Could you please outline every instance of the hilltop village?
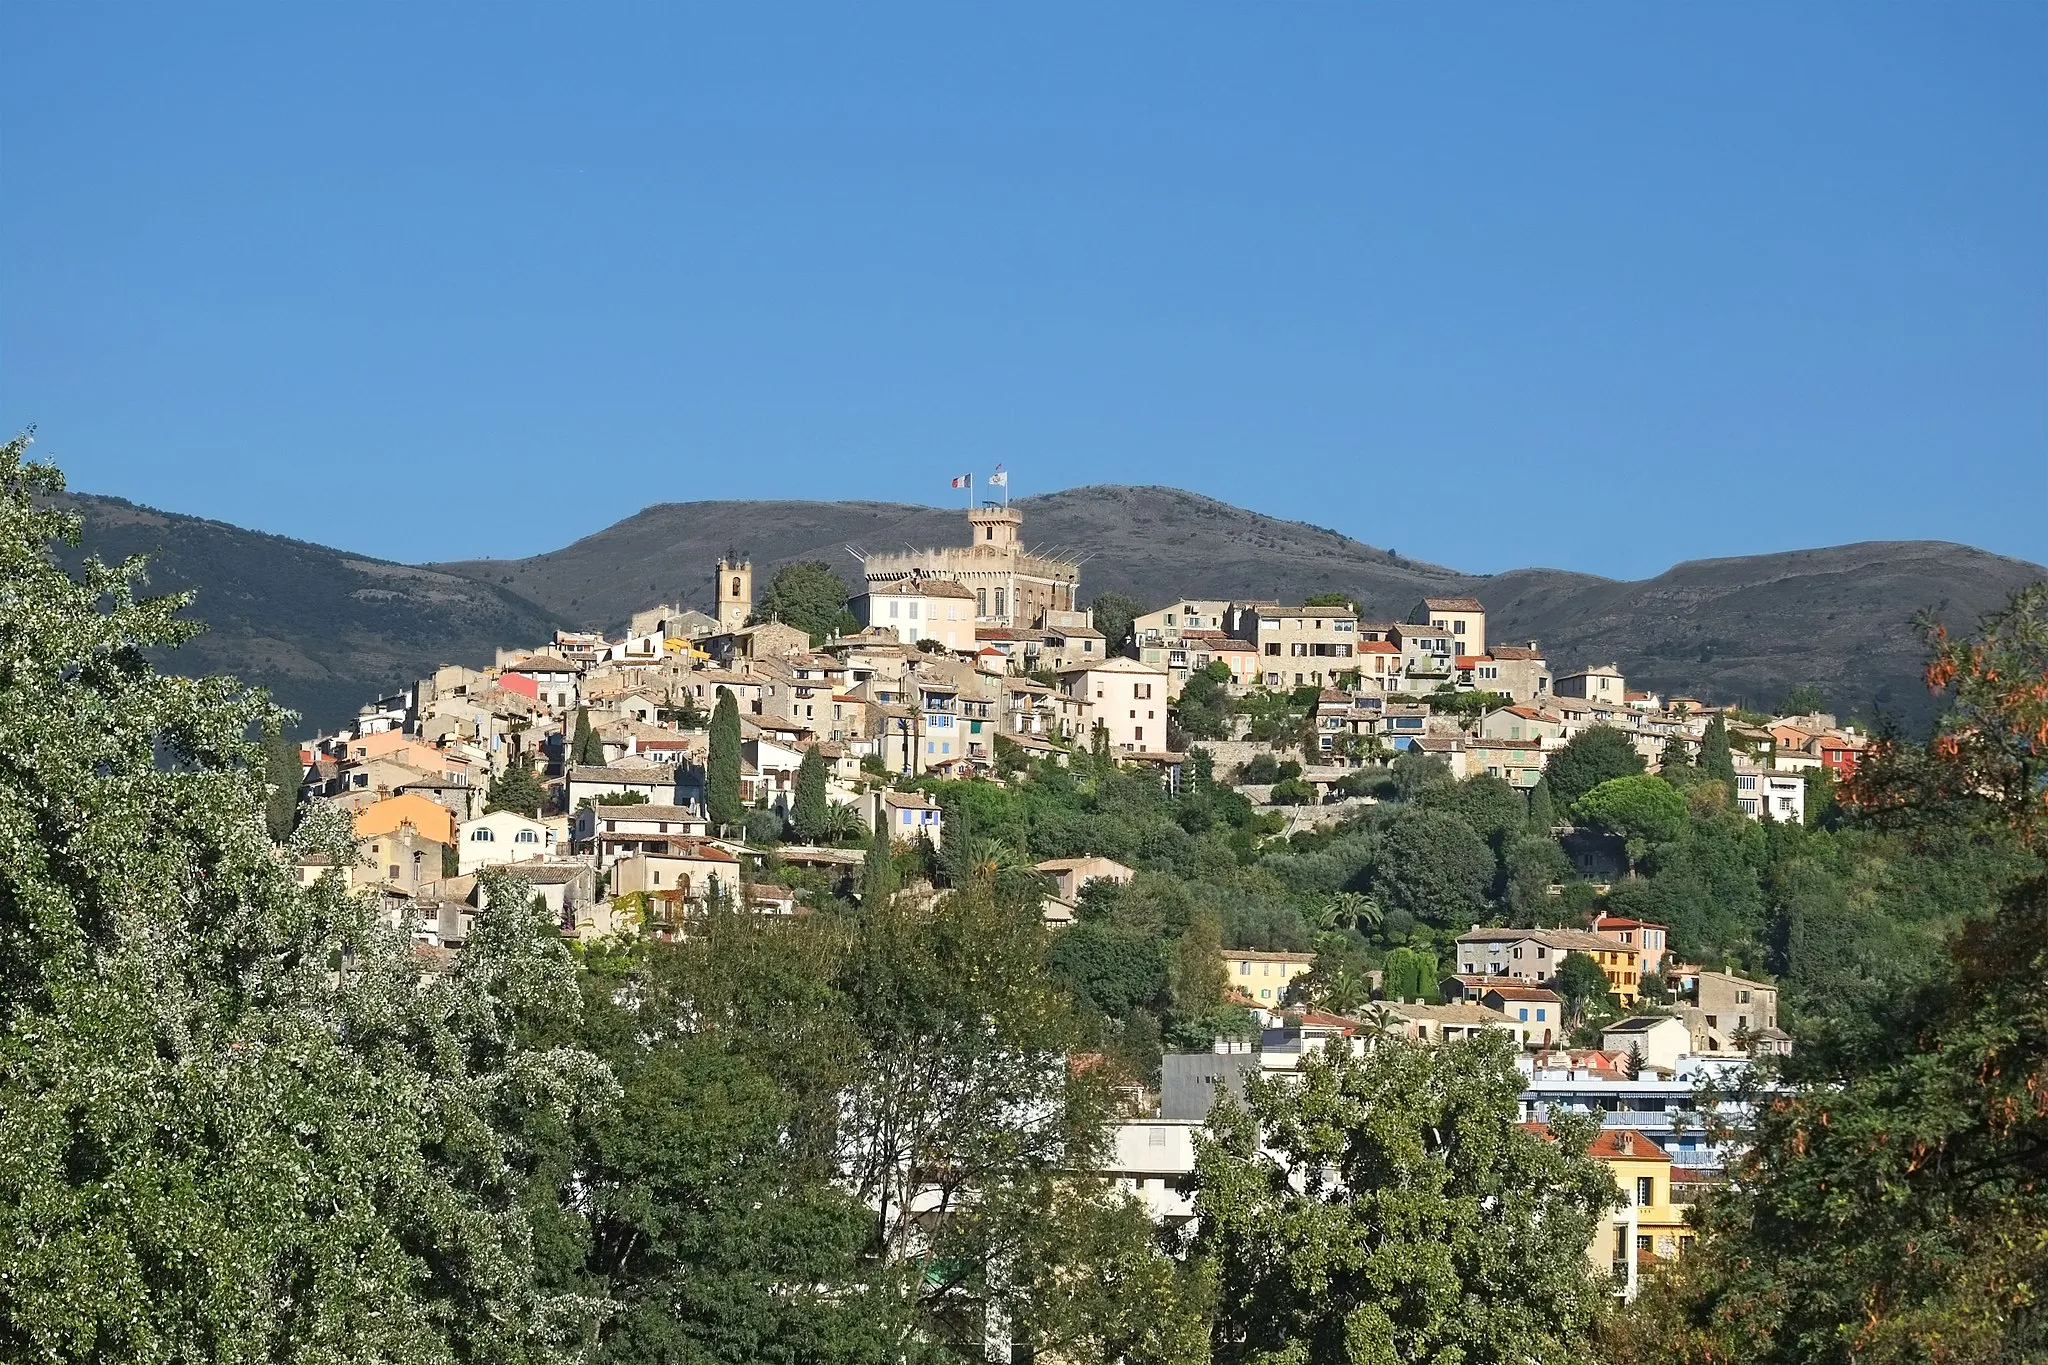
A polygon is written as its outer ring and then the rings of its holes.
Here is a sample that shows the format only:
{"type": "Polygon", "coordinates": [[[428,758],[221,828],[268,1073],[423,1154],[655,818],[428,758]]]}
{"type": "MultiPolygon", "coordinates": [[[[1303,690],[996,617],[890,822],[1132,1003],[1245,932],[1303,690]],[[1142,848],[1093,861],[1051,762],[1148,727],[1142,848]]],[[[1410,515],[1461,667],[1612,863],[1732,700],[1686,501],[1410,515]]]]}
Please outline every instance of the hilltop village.
{"type": "Polygon", "coordinates": [[[1162,1035],[1093,989],[1130,1089],[1108,1170],[1165,1224],[1188,1221],[1194,1137],[1219,1094],[1242,1094],[1247,1076],[1290,1071],[1315,1048],[1363,1049],[1384,1033],[1432,1043],[1497,1031],[1520,1050],[1526,1122],[1568,1110],[1602,1117],[1595,1154],[1611,1167],[1624,1198],[1588,1255],[1632,1295],[1640,1261],[1674,1256],[1689,1239],[1683,1209],[1727,1167],[1729,1146],[1697,1112],[1701,1084],[1730,1085],[1755,1056],[1790,1049],[1769,973],[1700,930],[1624,913],[1644,841],[1657,823],[1715,803],[1758,824],[1815,820],[1867,741],[1819,707],[1772,717],[1630,687],[1624,661],[1549,661],[1539,641],[1495,639],[1479,600],[1430,597],[1395,621],[1368,620],[1338,596],[1301,603],[1175,599],[1111,622],[1081,603],[1079,564],[1026,549],[1018,510],[991,504],[968,511],[966,545],[864,557],[862,582],[849,591],[821,565],[789,567],[764,596],[738,554],[716,564],[710,612],[675,603],[637,613],[620,637],[568,631],[503,649],[491,668],[448,667],[364,706],[351,729],[304,743],[302,803],[346,812],[363,854],[353,867],[306,855],[301,880],[334,876],[379,897],[428,958],[459,954],[500,873],[544,901],[565,935],[590,945],[637,935],[680,936],[713,906],[795,917],[858,900],[863,862],[888,847],[910,895],[939,895],[951,846],[971,840],[1040,879],[1041,919],[1080,962],[1103,907],[1204,878],[1201,857],[1232,857],[1323,917],[1304,930],[1227,912],[1206,944],[1179,913],[1171,991],[1207,976],[1214,998],[1162,1035]],[[1380,806],[1433,794],[1464,801],[1489,887],[1437,902],[1389,874],[1362,894],[1340,860],[1380,806]],[[1179,826],[1149,840],[1078,820],[1061,836],[1007,830],[987,813],[1084,783],[1138,792],[1179,826]],[[822,589],[832,600],[800,621],[787,605],[822,589]],[[1647,803],[1639,779],[1663,773],[1647,803]]]}

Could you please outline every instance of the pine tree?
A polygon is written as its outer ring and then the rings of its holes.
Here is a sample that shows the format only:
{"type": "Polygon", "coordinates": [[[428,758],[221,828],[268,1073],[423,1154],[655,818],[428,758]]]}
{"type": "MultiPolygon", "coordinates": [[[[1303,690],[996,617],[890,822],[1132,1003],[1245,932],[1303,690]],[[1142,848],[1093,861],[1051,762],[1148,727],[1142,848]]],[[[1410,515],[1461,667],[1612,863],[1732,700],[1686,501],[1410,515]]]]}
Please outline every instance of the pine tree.
{"type": "Polygon", "coordinates": [[[1724,718],[1717,712],[1708,722],[1700,742],[1699,767],[1703,774],[1710,779],[1721,782],[1733,793],[1735,776],[1733,759],[1724,718]]]}
{"type": "Polygon", "coordinates": [[[878,803],[875,825],[864,859],[862,872],[861,903],[864,909],[871,909],[887,904],[897,889],[893,839],[887,822],[888,806],[878,803]]]}
{"type": "Polygon", "coordinates": [[[710,728],[706,783],[707,816],[713,826],[723,829],[738,824],[745,816],[741,798],[741,731],[737,700],[729,689],[721,687],[718,692],[710,728]]]}
{"type": "Polygon", "coordinates": [[[814,743],[804,754],[798,771],[792,817],[796,838],[804,843],[817,843],[830,834],[834,822],[828,796],[826,767],[822,748],[814,743]]]}

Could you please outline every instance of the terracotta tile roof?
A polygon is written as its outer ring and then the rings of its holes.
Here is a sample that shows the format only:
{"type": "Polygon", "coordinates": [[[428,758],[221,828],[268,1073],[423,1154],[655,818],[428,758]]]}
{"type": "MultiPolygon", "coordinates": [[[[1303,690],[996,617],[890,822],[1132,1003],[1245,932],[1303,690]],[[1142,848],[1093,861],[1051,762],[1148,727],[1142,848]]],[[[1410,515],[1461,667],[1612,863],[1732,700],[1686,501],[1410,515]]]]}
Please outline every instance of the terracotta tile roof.
{"type": "Polygon", "coordinates": [[[1424,605],[1432,610],[1475,612],[1485,612],[1485,606],[1475,598],[1467,597],[1448,597],[1446,598],[1425,598],[1424,605]]]}
{"type": "Polygon", "coordinates": [[[1495,645],[1489,651],[1492,658],[1498,661],[1539,661],[1543,658],[1541,652],[1532,648],[1517,646],[1495,645]]]}
{"type": "Polygon", "coordinates": [[[579,665],[561,658],[544,654],[536,654],[521,660],[505,671],[528,673],[538,672],[561,673],[575,673],[579,671],[579,665]]]}

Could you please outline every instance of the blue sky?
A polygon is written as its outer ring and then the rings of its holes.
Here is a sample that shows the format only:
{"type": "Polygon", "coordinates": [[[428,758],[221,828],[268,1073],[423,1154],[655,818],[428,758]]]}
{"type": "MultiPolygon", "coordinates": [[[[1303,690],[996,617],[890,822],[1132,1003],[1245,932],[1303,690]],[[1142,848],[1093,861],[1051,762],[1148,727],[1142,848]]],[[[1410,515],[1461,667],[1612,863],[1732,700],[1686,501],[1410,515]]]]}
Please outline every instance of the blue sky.
{"type": "Polygon", "coordinates": [[[0,6],[0,427],[31,424],[76,487],[408,560],[552,549],[660,499],[791,496],[950,503],[949,476],[1007,464],[1018,495],[1089,483],[1169,483],[1479,572],[1539,563],[1641,577],[1681,559],[1891,537],[1945,537],[2048,563],[2048,7],[2037,4],[1712,6],[1080,5],[883,7],[56,5],[0,6]]]}

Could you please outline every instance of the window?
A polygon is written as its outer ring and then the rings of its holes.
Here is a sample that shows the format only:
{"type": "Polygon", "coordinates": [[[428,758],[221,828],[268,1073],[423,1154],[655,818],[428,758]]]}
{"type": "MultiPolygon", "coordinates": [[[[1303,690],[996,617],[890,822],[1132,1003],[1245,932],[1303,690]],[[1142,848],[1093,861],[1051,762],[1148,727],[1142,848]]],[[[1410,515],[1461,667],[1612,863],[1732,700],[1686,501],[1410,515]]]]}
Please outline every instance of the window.
{"type": "Polygon", "coordinates": [[[1639,1253],[1650,1253],[1653,1249],[1653,1238],[1648,1235],[1637,1235],[1636,1240],[1637,1249],[1639,1253]]]}
{"type": "Polygon", "coordinates": [[[987,616],[988,593],[986,588],[977,588],[976,593],[976,608],[978,616],[987,616]]]}
{"type": "Polygon", "coordinates": [[[995,615],[1000,616],[1006,614],[1006,589],[997,588],[994,595],[995,599],[995,615]]]}
{"type": "Polygon", "coordinates": [[[1538,1006],[1536,1013],[1536,1018],[1538,1022],[1544,1022],[1546,1018],[1546,1011],[1544,1007],[1538,1006]]]}
{"type": "Polygon", "coordinates": [[[900,604],[894,600],[889,603],[888,615],[891,620],[897,619],[899,615],[900,604]]]}
{"type": "Polygon", "coordinates": [[[1527,1007],[1521,1007],[1519,1011],[1519,1020],[1525,1022],[1529,1020],[1529,1011],[1527,1007]]]}
{"type": "Polygon", "coordinates": [[[1636,1202],[1638,1206],[1648,1206],[1654,1203],[1654,1178],[1649,1176],[1641,1176],[1636,1178],[1636,1202]]]}
{"type": "Polygon", "coordinates": [[[1133,683],[1133,698],[1138,699],[1150,699],[1152,695],[1152,683],[1133,683]]]}
{"type": "Polygon", "coordinates": [[[908,605],[908,615],[910,619],[915,620],[919,619],[920,613],[920,603],[916,601],[911,601],[908,605]]]}
{"type": "Polygon", "coordinates": [[[493,831],[487,828],[479,828],[472,831],[470,838],[475,842],[490,842],[495,841],[495,835],[493,831]]]}
{"type": "Polygon", "coordinates": [[[1240,964],[1240,975],[1251,975],[1252,964],[1248,961],[1240,964]]]}
{"type": "Polygon", "coordinates": [[[1748,1004],[1751,1000],[1751,995],[1750,991],[1746,989],[1738,990],[1738,1003],[1743,1004],[1748,1004]]]}

